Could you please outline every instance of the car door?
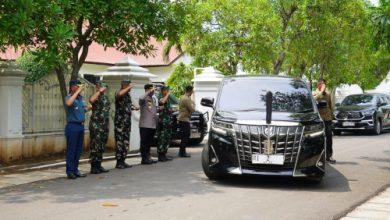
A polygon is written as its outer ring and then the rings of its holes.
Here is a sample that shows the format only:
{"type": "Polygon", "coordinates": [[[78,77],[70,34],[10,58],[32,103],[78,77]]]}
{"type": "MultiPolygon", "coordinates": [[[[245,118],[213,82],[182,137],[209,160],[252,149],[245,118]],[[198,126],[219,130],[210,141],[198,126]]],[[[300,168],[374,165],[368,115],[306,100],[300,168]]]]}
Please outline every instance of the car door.
{"type": "Polygon", "coordinates": [[[379,96],[379,103],[381,103],[381,106],[379,107],[381,110],[383,114],[383,127],[387,127],[390,126],[390,105],[389,101],[386,96],[379,96]]]}

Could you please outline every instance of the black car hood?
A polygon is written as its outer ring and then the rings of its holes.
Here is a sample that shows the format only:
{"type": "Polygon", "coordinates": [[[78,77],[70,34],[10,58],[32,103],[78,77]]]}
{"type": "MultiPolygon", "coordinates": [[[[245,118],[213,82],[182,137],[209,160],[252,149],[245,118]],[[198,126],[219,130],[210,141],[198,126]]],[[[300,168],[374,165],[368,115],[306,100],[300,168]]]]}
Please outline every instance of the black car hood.
{"type": "Polygon", "coordinates": [[[336,109],[343,112],[350,111],[359,111],[371,109],[375,108],[374,106],[370,105],[351,105],[347,106],[340,106],[336,109]]]}
{"type": "MultiPolygon", "coordinates": [[[[247,111],[249,112],[243,111],[217,111],[215,114],[215,118],[218,120],[229,121],[233,122],[239,120],[266,120],[266,115],[265,111],[247,111]]],[[[319,120],[320,119],[318,113],[314,112],[310,113],[297,113],[277,112],[273,112],[272,115],[272,121],[280,121],[303,122],[308,121],[319,120]]]]}

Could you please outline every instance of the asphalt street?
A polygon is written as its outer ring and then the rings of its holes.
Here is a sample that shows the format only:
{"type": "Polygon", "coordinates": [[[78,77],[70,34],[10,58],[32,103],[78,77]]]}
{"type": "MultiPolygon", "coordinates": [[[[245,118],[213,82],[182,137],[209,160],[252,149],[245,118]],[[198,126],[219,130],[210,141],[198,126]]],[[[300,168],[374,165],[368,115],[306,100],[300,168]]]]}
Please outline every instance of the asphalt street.
{"type": "MultiPolygon", "coordinates": [[[[126,170],[112,169],[109,173],[102,175],[89,175],[85,178],[74,180],[68,180],[64,178],[43,181],[0,189],[0,214],[2,220],[23,219],[222,219],[337,219],[390,185],[390,131],[379,136],[352,134],[334,137],[334,144],[336,164],[327,166],[327,175],[319,186],[300,179],[268,177],[244,177],[236,176],[217,182],[208,180],[203,173],[200,160],[201,146],[191,147],[192,158],[176,158],[172,161],[149,166],[138,165],[126,170]]],[[[178,148],[172,148],[169,153],[176,156],[178,148]]],[[[114,164],[107,164],[108,168],[112,168],[114,164]]]]}

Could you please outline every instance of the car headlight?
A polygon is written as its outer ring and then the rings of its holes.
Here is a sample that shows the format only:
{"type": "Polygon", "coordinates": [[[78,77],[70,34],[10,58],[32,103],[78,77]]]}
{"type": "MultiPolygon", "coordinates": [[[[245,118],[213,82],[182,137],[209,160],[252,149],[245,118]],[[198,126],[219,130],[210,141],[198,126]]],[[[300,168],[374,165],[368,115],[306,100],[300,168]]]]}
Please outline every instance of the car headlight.
{"type": "Polygon", "coordinates": [[[335,110],[333,113],[334,117],[335,117],[339,114],[339,110],[335,110]]]}
{"type": "Polygon", "coordinates": [[[361,112],[364,116],[371,116],[375,113],[375,109],[367,109],[369,110],[365,110],[361,112]]]}
{"type": "Polygon", "coordinates": [[[220,121],[213,120],[211,124],[211,129],[217,133],[224,135],[225,135],[229,134],[227,133],[233,130],[233,128],[232,124],[220,121]]]}
{"type": "Polygon", "coordinates": [[[323,135],[324,131],[324,127],[323,123],[315,123],[317,124],[306,125],[305,128],[305,136],[308,136],[312,137],[316,136],[323,135]]]}

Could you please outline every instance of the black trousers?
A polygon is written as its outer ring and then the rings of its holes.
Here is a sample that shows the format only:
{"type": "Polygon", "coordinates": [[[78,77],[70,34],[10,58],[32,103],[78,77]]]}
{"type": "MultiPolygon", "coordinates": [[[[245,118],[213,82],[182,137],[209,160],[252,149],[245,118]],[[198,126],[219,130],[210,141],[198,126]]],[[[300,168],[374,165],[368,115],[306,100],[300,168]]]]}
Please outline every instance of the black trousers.
{"type": "Polygon", "coordinates": [[[326,152],[327,158],[328,158],[332,157],[333,153],[333,149],[332,132],[332,121],[324,121],[325,127],[326,145],[326,152]]]}
{"type": "Polygon", "coordinates": [[[181,140],[180,149],[180,153],[184,153],[187,145],[188,145],[189,140],[190,136],[190,124],[189,122],[185,122],[179,121],[179,125],[181,129],[181,140]]]}
{"type": "Polygon", "coordinates": [[[144,128],[140,127],[140,131],[141,147],[140,146],[141,156],[143,161],[150,159],[150,150],[151,146],[154,136],[156,129],[148,128],[144,128]]]}

